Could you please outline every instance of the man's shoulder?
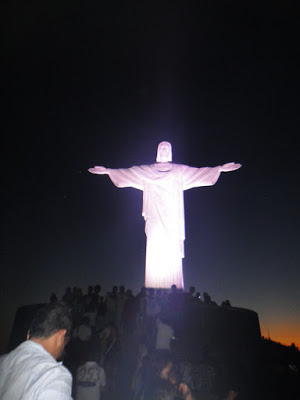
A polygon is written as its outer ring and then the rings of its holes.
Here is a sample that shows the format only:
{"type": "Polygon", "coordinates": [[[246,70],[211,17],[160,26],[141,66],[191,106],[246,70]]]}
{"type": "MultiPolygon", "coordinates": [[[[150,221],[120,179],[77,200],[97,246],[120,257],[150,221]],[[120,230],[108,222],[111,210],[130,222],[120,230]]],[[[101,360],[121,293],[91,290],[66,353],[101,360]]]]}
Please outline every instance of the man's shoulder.
{"type": "MultiPolygon", "coordinates": [[[[66,367],[60,362],[58,362],[39,344],[29,340],[29,341],[21,343],[18,347],[3,357],[3,362],[1,365],[1,374],[3,379],[0,378],[0,386],[5,387],[8,394],[26,392],[27,398],[31,398],[33,392],[43,393],[54,392],[58,394],[57,398],[71,399],[72,376],[66,367]]],[[[9,399],[12,397],[3,397],[9,399]]]]}
{"type": "Polygon", "coordinates": [[[43,361],[47,361],[52,364],[56,364],[56,360],[51,356],[49,352],[47,352],[41,344],[37,343],[32,340],[27,340],[19,345],[14,351],[16,357],[25,357],[30,356],[30,361],[36,360],[43,361]]]}
{"type": "Polygon", "coordinates": [[[5,354],[0,357],[0,365],[4,363],[8,364],[9,363],[16,359],[24,359],[32,356],[31,346],[30,341],[25,341],[18,345],[16,348],[5,354]]]}
{"type": "Polygon", "coordinates": [[[54,369],[51,371],[55,371],[55,376],[56,374],[57,379],[60,379],[64,381],[71,381],[72,383],[72,376],[69,370],[64,366],[62,362],[57,362],[56,368],[52,368],[54,369]]]}
{"type": "Polygon", "coordinates": [[[62,362],[58,362],[53,358],[51,354],[46,351],[41,345],[31,340],[29,340],[22,343],[16,348],[9,353],[3,356],[3,360],[8,362],[12,362],[17,359],[19,367],[23,365],[29,370],[33,371],[36,367],[40,371],[50,369],[52,370],[56,367],[64,373],[70,374],[66,367],[62,365],[62,362]]]}

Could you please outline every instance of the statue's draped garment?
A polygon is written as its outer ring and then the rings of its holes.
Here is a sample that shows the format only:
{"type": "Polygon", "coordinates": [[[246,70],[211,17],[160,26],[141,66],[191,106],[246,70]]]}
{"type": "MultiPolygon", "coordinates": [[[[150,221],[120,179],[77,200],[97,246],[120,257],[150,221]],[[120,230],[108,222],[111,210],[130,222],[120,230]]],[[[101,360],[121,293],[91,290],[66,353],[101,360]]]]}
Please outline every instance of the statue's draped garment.
{"type": "Polygon", "coordinates": [[[132,187],[143,191],[143,209],[142,214],[145,220],[145,231],[147,239],[146,252],[146,261],[145,284],[146,288],[169,288],[174,284],[179,288],[184,288],[182,265],[182,260],[184,253],[185,228],[184,223],[184,190],[196,187],[214,185],[220,176],[220,167],[211,167],[198,168],[172,163],[167,164],[168,170],[164,171],[160,163],[150,165],[134,166],[127,169],[106,169],[113,183],[119,188],[132,187]]]}

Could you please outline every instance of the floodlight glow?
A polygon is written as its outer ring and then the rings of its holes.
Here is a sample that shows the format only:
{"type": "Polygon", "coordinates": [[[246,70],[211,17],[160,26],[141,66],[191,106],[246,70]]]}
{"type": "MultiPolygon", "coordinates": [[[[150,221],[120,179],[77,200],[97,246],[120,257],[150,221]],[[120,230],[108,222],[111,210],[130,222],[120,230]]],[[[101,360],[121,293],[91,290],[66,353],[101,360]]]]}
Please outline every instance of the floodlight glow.
{"type": "Polygon", "coordinates": [[[167,142],[161,142],[158,147],[157,163],[150,165],[135,166],[125,169],[110,169],[103,167],[90,168],[89,172],[96,174],[108,174],[113,183],[119,188],[132,187],[143,191],[143,210],[142,214],[145,220],[145,232],[147,237],[146,256],[145,286],[149,288],[169,288],[174,284],[179,288],[184,288],[182,265],[182,259],[184,255],[185,228],[184,223],[184,190],[196,187],[214,185],[222,172],[232,171],[240,168],[241,164],[229,163],[222,166],[198,168],[172,163],[172,151],[171,144],[167,142]]]}

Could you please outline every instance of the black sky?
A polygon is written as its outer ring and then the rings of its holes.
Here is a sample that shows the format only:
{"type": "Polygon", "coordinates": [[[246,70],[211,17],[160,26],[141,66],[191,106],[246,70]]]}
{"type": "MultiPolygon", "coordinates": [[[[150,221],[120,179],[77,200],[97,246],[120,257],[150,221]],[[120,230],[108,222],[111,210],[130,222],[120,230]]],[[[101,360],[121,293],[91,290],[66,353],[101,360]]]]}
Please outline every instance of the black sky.
{"type": "Polygon", "coordinates": [[[61,296],[65,287],[101,283],[107,291],[114,283],[123,284],[137,291],[143,283],[145,250],[144,223],[141,216],[142,194],[132,189],[119,190],[105,177],[92,176],[86,170],[95,164],[115,168],[154,162],[158,142],[168,140],[173,144],[173,161],[195,166],[212,166],[231,161],[241,162],[244,168],[229,174],[223,174],[215,187],[186,191],[186,258],[184,262],[186,285],[195,284],[199,291],[207,291],[219,302],[228,297],[234,305],[253,309],[258,312],[264,333],[268,327],[275,340],[300,343],[299,206],[298,164],[299,100],[299,13],[287,2],[244,2],[232,1],[112,2],[34,1],[7,1],[1,18],[4,29],[3,53],[2,181],[3,189],[1,257],[2,275],[1,302],[5,305],[1,318],[8,331],[16,308],[20,305],[48,300],[52,290],[61,296]]]}

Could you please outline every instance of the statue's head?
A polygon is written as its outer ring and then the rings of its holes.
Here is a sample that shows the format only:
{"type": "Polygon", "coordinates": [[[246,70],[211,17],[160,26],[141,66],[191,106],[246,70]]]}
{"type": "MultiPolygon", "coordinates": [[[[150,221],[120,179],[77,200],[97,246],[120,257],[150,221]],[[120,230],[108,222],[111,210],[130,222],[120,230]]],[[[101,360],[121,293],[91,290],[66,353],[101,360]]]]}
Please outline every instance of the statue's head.
{"type": "Polygon", "coordinates": [[[162,162],[172,162],[172,148],[171,143],[167,142],[168,141],[164,141],[158,144],[157,154],[156,161],[157,163],[162,162]]]}

